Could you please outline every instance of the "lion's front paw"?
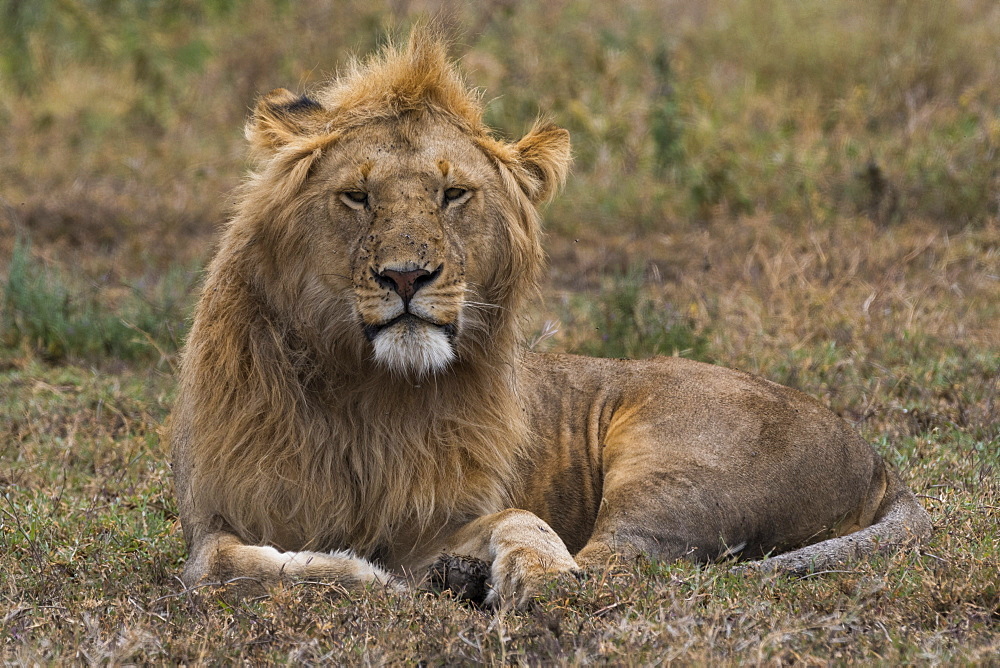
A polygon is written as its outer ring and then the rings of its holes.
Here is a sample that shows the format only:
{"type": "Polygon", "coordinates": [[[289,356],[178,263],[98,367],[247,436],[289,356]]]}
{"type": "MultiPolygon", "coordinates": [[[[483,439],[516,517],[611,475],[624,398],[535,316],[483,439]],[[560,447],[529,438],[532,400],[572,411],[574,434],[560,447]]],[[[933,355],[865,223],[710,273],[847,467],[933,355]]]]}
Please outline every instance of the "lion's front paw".
{"type": "Polygon", "coordinates": [[[510,607],[521,609],[528,607],[545,589],[549,584],[569,574],[577,579],[583,574],[568,554],[561,558],[553,558],[549,555],[541,555],[528,548],[522,548],[508,553],[497,559],[494,564],[490,590],[485,600],[485,605],[497,607],[510,607]]]}
{"type": "Polygon", "coordinates": [[[449,554],[442,554],[430,567],[428,573],[428,584],[435,592],[451,591],[454,596],[461,600],[466,600],[478,605],[484,603],[488,594],[488,581],[490,574],[490,565],[485,561],[470,556],[449,554]]]}

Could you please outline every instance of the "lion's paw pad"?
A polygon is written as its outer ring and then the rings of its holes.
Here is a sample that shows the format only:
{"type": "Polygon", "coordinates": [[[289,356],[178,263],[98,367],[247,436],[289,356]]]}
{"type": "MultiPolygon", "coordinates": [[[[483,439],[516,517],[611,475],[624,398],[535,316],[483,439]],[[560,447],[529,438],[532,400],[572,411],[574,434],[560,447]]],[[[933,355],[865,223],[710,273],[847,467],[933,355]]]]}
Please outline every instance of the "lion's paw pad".
{"type": "Polygon", "coordinates": [[[442,554],[431,566],[429,570],[429,583],[432,589],[439,591],[450,591],[457,599],[470,601],[476,604],[482,604],[485,600],[489,590],[490,564],[483,560],[468,556],[460,555],[442,554]]]}

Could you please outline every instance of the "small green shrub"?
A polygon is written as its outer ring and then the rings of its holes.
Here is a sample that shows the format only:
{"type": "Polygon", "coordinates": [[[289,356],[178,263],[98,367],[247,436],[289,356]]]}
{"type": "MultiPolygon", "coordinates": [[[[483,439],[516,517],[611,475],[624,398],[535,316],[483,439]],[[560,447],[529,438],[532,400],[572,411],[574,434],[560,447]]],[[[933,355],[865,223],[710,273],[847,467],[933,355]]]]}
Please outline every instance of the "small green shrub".
{"type": "Polygon", "coordinates": [[[591,356],[638,359],[661,355],[675,355],[710,362],[706,332],[697,329],[692,321],[677,312],[669,305],[654,299],[647,288],[641,271],[633,270],[615,277],[609,290],[596,299],[577,298],[572,306],[572,312],[566,319],[576,331],[584,332],[574,352],[591,356]]]}
{"type": "Polygon", "coordinates": [[[12,253],[0,311],[0,342],[6,348],[27,347],[49,361],[61,361],[70,357],[108,357],[133,360],[169,355],[177,350],[183,337],[193,272],[174,270],[158,281],[147,296],[139,288],[122,285],[116,286],[123,294],[113,306],[100,297],[110,286],[104,285],[81,286],[72,284],[69,278],[32,257],[28,242],[18,241],[12,253]]]}

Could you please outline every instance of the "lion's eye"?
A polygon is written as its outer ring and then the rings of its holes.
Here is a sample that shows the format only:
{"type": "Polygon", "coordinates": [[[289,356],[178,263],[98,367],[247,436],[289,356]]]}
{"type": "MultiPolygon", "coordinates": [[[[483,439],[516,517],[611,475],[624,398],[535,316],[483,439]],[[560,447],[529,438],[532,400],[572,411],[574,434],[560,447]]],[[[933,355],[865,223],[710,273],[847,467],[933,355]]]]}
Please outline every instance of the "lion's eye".
{"type": "Polygon", "coordinates": [[[466,189],[457,187],[451,187],[444,190],[443,195],[444,204],[456,204],[466,199],[470,193],[470,191],[466,189]]]}
{"type": "Polygon", "coordinates": [[[348,206],[355,209],[359,209],[365,207],[368,202],[368,193],[361,191],[343,191],[340,196],[341,200],[348,206]]]}

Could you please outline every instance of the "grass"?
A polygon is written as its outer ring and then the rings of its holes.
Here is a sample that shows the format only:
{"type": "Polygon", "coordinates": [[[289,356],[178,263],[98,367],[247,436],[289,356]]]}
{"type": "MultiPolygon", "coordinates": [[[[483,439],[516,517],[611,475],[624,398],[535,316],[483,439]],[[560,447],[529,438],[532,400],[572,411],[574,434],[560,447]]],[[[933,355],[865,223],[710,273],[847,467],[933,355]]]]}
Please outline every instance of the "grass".
{"type": "Polygon", "coordinates": [[[584,355],[619,358],[640,359],[661,355],[676,355],[704,361],[711,361],[708,349],[709,344],[706,332],[699,331],[693,319],[680,315],[672,305],[656,298],[655,294],[646,288],[646,280],[642,271],[634,268],[624,274],[610,275],[602,287],[599,296],[580,294],[569,294],[561,301],[560,320],[575,337],[571,340],[564,340],[561,345],[570,352],[584,355]]]}
{"type": "Polygon", "coordinates": [[[487,664],[609,661],[642,664],[677,660],[704,663],[763,662],[989,662],[998,643],[1000,564],[996,534],[998,449],[959,427],[926,429],[913,436],[876,439],[877,445],[904,467],[904,475],[926,497],[939,529],[924,550],[868,560],[837,572],[802,579],[739,577],[717,567],[633,562],[581,584],[556,583],[534,610],[521,614],[483,612],[431,595],[399,596],[380,591],[346,593],[334,587],[311,585],[282,589],[260,599],[236,601],[217,589],[185,594],[174,577],[184,557],[163,449],[156,433],[170,406],[170,377],[148,370],[127,370],[111,376],[80,367],[9,359],[3,377],[3,457],[0,541],[5,576],[0,588],[4,661],[18,663],[319,662],[380,664],[424,660],[434,663],[479,662],[487,664]]]}
{"type": "Polygon", "coordinates": [[[49,268],[31,254],[29,243],[18,242],[12,251],[0,314],[0,329],[3,333],[4,345],[10,348],[24,348],[50,362],[61,362],[69,356],[86,357],[107,357],[124,360],[145,360],[156,356],[162,364],[179,349],[186,327],[186,315],[196,274],[178,268],[161,277],[146,295],[138,287],[115,281],[106,275],[100,283],[85,289],[75,285],[58,270],[49,268]],[[109,298],[114,292],[118,293],[113,304],[109,298]]]}
{"type": "Polygon", "coordinates": [[[1000,649],[1000,227],[998,215],[1000,124],[1000,10],[989,0],[950,3],[747,0],[517,3],[423,2],[398,12],[366,3],[158,0],[146,3],[40,0],[1,8],[0,109],[0,350],[0,660],[6,663],[482,663],[486,664],[993,663],[1000,649]],[[185,559],[161,431],[175,392],[171,373],[197,280],[245,163],[240,127],[256,93],[280,86],[306,89],[350,53],[374,46],[385,28],[402,32],[425,10],[450,18],[469,80],[485,87],[489,121],[514,137],[543,109],[572,132],[577,161],[567,191],[546,210],[551,270],[532,340],[536,348],[629,357],[676,353],[752,371],[819,397],[856,426],[900,472],[932,514],[937,531],[928,545],[808,578],[736,577],[721,567],[633,562],[581,584],[560,582],[527,614],[485,612],[440,597],[298,585],[242,602],[212,588],[185,594],[175,577],[185,559]]]}

